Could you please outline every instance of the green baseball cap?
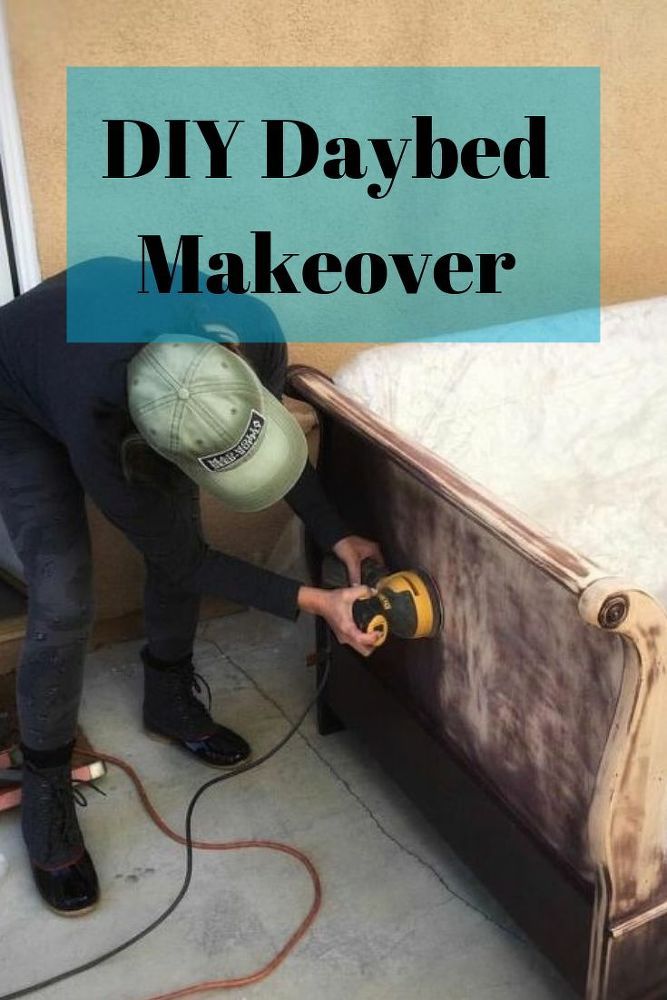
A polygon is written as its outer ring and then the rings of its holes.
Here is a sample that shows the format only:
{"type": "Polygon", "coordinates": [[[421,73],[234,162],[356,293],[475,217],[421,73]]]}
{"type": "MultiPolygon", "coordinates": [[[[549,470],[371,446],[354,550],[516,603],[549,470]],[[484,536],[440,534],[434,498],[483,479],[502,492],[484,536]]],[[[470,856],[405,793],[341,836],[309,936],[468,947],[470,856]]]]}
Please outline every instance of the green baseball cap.
{"type": "Polygon", "coordinates": [[[262,510],[283,497],[299,479],[308,457],[306,438],[297,421],[263,385],[248,362],[218,342],[185,336],[177,342],[170,338],[159,338],[145,345],[128,364],[128,399],[131,416],[139,433],[153,449],[175,464],[193,480],[235,510],[249,512],[262,510]]]}

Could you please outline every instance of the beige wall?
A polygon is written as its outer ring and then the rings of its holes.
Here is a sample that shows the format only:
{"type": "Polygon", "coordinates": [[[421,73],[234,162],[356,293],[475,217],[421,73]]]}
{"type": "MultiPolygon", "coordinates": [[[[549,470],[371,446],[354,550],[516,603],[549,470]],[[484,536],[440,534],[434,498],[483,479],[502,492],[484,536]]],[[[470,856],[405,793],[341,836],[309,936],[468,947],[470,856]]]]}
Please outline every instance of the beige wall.
{"type": "MultiPolygon", "coordinates": [[[[43,274],[53,273],[65,265],[66,65],[601,65],[603,92],[602,167],[602,298],[606,303],[667,292],[667,89],[665,78],[667,23],[665,0],[479,0],[467,4],[420,0],[279,0],[112,0],[6,0],[11,48],[43,274]]],[[[98,606],[101,616],[124,614],[139,606],[141,584],[141,563],[111,526],[94,515],[98,606]]],[[[262,562],[287,518],[286,507],[281,504],[262,515],[232,520],[210,501],[204,508],[210,539],[254,560],[262,562]]],[[[292,360],[302,360],[330,371],[357,348],[353,345],[293,345],[292,360]]]]}
{"type": "MultiPolygon", "coordinates": [[[[375,0],[371,2],[316,0],[200,0],[196,3],[176,0],[7,0],[12,55],[27,156],[43,272],[49,275],[65,263],[65,66],[72,65],[601,65],[602,71],[602,298],[605,303],[667,292],[667,8],[664,0],[490,0],[466,4],[419,0],[375,0]]],[[[291,356],[330,370],[355,347],[350,345],[294,345],[291,356]]]]}

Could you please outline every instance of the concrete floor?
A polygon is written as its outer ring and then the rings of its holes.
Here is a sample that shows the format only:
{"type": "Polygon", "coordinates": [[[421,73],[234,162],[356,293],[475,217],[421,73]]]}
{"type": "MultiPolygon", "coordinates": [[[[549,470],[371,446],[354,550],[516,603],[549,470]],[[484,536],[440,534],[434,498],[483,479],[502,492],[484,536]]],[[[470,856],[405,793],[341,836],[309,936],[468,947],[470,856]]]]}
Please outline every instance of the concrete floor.
{"type": "MultiPolygon", "coordinates": [[[[201,839],[274,838],[301,847],[317,865],[324,883],[324,908],[310,933],[272,978],[258,985],[221,994],[251,1000],[565,1000],[573,996],[544,958],[537,954],[400,791],[367,754],[358,739],[348,732],[318,737],[311,714],[299,736],[262,768],[211,790],[198,806],[193,834],[201,839]]],[[[50,914],[36,897],[25,861],[16,812],[0,815],[0,989],[1,995],[81,962],[142,928],[172,899],[183,875],[183,849],[163,837],[148,820],[124,775],[112,770],[100,783],[108,797],[87,792],[88,806],[79,816],[102,883],[103,903],[95,913],[74,923],[50,914]]],[[[45,1000],[139,1000],[198,980],[243,975],[262,965],[289,935],[310,903],[311,884],[302,869],[288,857],[265,851],[251,850],[226,854],[196,853],[192,889],[177,913],[147,940],[100,968],[38,993],[45,1000]]],[[[204,624],[197,644],[197,664],[212,687],[218,717],[239,729],[260,753],[277,741],[310,697],[313,677],[303,664],[312,644],[312,624],[306,617],[296,626],[251,611],[204,624]]],[[[95,651],[89,656],[82,721],[94,745],[123,755],[140,771],[159,810],[174,827],[182,829],[185,803],[200,782],[214,775],[174,748],[148,740],[140,731],[140,674],[136,642],[95,651]]]]}

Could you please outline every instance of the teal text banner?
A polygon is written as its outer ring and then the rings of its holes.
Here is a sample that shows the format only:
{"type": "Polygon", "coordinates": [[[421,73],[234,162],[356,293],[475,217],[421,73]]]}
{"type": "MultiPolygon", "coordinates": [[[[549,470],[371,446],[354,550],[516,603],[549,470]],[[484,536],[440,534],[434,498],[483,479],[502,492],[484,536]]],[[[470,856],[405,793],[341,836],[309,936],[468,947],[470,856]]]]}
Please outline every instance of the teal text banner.
{"type": "Polygon", "coordinates": [[[376,68],[69,68],[68,85],[68,339],[76,341],[146,341],[155,336],[221,329],[241,340],[267,340],[283,333],[287,341],[385,342],[415,340],[583,341],[599,339],[599,70],[591,68],[376,68]]]}

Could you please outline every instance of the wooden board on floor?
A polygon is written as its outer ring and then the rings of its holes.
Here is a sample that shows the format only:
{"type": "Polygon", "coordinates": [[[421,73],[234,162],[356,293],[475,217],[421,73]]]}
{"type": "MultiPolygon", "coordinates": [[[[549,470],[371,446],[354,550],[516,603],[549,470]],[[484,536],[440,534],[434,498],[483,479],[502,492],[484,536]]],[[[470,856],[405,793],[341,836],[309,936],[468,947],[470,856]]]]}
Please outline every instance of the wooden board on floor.
{"type": "Polygon", "coordinates": [[[20,646],[25,634],[27,615],[27,600],[24,584],[0,569],[0,675],[15,668],[20,646]]]}
{"type": "MultiPolygon", "coordinates": [[[[0,610],[0,676],[15,669],[26,627],[26,598],[20,594],[7,597],[6,608],[15,607],[16,596],[22,601],[23,612],[18,616],[3,618],[0,610]]],[[[139,610],[130,614],[111,619],[98,620],[94,625],[90,648],[95,649],[110,643],[125,641],[141,637],[144,633],[143,613],[139,610]]],[[[202,601],[201,620],[230,615],[247,609],[220,598],[212,598],[202,601]]],[[[6,585],[0,577],[0,589],[6,585]]]]}
{"type": "MultiPolygon", "coordinates": [[[[144,635],[143,611],[138,610],[129,614],[115,618],[102,620],[95,623],[91,642],[91,648],[96,649],[106,644],[139,638],[144,635]]],[[[244,611],[245,607],[220,598],[212,598],[203,600],[200,617],[201,621],[213,618],[222,617],[244,611]]]]}
{"type": "Polygon", "coordinates": [[[14,737],[17,731],[17,723],[15,701],[15,673],[0,674],[0,752],[15,741],[14,737]]]}
{"type": "Polygon", "coordinates": [[[27,609],[27,599],[24,593],[20,591],[0,574],[0,626],[7,620],[24,617],[27,609]]]}
{"type": "MultiPolygon", "coordinates": [[[[23,638],[24,634],[27,611],[27,597],[19,582],[8,577],[4,572],[0,570],[0,644],[7,642],[13,643],[23,638]]],[[[2,666],[0,661],[0,671],[2,666]]]]}

